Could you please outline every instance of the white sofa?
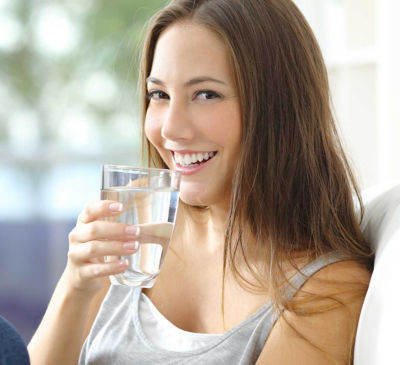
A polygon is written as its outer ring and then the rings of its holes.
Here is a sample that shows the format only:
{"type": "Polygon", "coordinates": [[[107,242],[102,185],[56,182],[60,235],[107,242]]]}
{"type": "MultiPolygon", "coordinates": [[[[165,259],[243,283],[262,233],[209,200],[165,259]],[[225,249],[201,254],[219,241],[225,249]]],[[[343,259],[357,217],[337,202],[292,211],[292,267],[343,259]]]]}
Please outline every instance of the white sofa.
{"type": "Polygon", "coordinates": [[[368,241],[371,242],[376,252],[375,264],[369,288],[361,312],[356,338],[354,358],[354,365],[400,365],[400,182],[388,186],[363,192],[363,196],[366,207],[365,215],[362,224],[362,229],[368,241]]]}

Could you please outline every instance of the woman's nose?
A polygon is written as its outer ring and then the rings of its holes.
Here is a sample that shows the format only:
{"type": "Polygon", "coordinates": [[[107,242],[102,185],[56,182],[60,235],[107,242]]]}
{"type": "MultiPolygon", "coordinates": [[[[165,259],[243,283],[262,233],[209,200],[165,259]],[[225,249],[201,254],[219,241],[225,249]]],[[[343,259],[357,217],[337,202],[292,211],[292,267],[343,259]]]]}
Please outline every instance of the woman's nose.
{"type": "Polygon", "coordinates": [[[164,139],[173,140],[189,140],[193,139],[194,135],[194,131],[187,108],[182,102],[175,102],[171,100],[164,120],[162,124],[161,135],[164,139]]]}

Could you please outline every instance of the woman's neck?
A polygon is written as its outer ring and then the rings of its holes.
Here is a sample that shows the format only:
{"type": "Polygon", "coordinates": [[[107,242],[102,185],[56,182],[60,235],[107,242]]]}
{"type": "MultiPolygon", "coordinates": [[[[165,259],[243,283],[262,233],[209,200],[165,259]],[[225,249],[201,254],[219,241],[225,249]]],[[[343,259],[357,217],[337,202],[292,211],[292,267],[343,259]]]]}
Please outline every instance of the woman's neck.
{"type": "Polygon", "coordinates": [[[210,253],[223,250],[224,242],[224,237],[226,228],[226,224],[229,211],[229,206],[216,205],[203,208],[192,207],[182,204],[178,210],[174,235],[176,238],[180,237],[184,238],[182,243],[193,246],[193,244],[197,250],[200,246],[202,250],[208,250],[210,253]]]}

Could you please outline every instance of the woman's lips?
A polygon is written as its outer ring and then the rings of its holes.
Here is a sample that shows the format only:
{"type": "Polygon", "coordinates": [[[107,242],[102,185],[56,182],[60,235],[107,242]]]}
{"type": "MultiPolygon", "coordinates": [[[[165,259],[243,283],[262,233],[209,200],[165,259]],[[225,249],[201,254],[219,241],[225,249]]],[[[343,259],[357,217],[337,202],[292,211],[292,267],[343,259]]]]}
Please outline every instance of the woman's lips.
{"type": "Polygon", "coordinates": [[[183,166],[178,163],[175,159],[174,157],[174,153],[172,151],[172,155],[175,169],[180,172],[181,172],[182,175],[191,175],[196,173],[204,168],[214,159],[217,154],[217,152],[215,152],[214,156],[205,161],[195,163],[193,166],[183,166]]]}

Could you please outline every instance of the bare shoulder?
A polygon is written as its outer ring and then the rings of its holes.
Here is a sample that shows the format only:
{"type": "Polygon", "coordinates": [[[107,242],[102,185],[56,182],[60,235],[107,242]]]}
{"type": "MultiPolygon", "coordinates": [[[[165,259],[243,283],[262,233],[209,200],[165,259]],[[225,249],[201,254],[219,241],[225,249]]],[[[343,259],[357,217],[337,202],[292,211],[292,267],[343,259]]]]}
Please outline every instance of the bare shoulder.
{"type": "Polygon", "coordinates": [[[300,314],[287,310],[277,321],[256,364],[280,364],[284,365],[295,364],[301,365],[334,364],[350,364],[355,334],[360,313],[370,279],[371,274],[365,267],[354,261],[343,261],[328,265],[310,277],[296,296],[294,302],[306,303],[304,314],[300,314]],[[315,300],[310,299],[310,294],[317,296],[315,300]]]}
{"type": "Polygon", "coordinates": [[[304,288],[308,287],[312,290],[316,283],[315,279],[325,279],[335,281],[337,281],[337,285],[344,284],[348,281],[356,280],[365,284],[368,284],[371,276],[371,273],[362,265],[355,261],[341,261],[329,265],[320,270],[314,275],[310,278],[304,286],[304,288]]]}
{"type": "MultiPolygon", "coordinates": [[[[331,295],[335,292],[341,299],[345,300],[347,296],[357,297],[357,292],[360,291],[361,293],[366,290],[370,282],[371,274],[363,265],[355,261],[341,261],[326,266],[309,278],[298,293],[297,296],[301,296],[305,293],[310,293],[318,295],[331,295]]],[[[363,301],[364,297],[362,294],[359,300],[363,301]]]]}

